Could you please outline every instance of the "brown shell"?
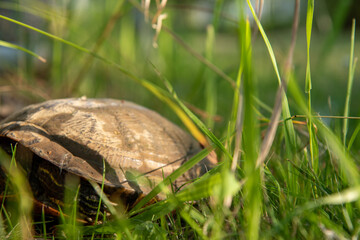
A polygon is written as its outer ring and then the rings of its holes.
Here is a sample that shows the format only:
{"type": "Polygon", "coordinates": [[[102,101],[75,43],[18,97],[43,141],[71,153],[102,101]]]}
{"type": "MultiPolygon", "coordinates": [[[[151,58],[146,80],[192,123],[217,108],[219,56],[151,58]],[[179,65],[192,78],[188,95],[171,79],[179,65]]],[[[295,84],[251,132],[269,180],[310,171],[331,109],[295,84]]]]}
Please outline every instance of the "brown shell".
{"type": "MultiPolygon", "coordinates": [[[[105,162],[105,184],[110,187],[122,187],[147,194],[156,182],[158,182],[171,173],[201,149],[200,145],[188,134],[178,127],[155,112],[131,102],[111,99],[82,99],[63,99],[47,101],[39,104],[29,106],[3,120],[0,125],[0,137],[6,137],[18,142],[40,157],[69,172],[94,181],[101,183],[103,179],[103,167],[105,162]],[[146,176],[137,179],[137,184],[132,184],[135,176],[146,176]],[[142,178],[147,181],[138,180],[142,178]]],[[[183,184],[186,180],[199,176],[211,167],[206,159],[176,181],[177,185],[183,184]]]]}

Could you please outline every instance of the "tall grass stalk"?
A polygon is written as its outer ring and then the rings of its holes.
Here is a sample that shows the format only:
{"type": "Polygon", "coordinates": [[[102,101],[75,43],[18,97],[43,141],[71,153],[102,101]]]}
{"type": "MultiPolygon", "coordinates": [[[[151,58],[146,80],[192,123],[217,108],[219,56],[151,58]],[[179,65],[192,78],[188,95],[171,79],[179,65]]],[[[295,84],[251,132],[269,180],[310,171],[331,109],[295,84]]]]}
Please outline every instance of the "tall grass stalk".
{"type": "Polygon", "coordinates": [[[348,129],[348,121],[347,117],[349,116],[349,109],[350,105],[351,93],[353,85],[353,81],[354,77],[357,59],[356,57],[354,61],[354,53],[355,31],[355,27],[356,23],[354,18],[352,23],[351,40],[350,55],[349,62],[348,83],[346,97],[344,111],[343,132],[343,143],[345,147],[346,145],[346,140],[348,129]]]}
{"type": "MultiPolygon", "coordinates": [[[[256,162],[259,150],[259,130],[256,126],[258,123],[256,115],[253,109],[253,107],[257,108],[253,96],[257,96],[257,84],[253,77],[252,60],[251,33],[249,21],[243,17],[240,21],[239,25],[240,33],[241,55],[241,61],[243,72],[244,94],[244,127],[243,133],[244,143],[243,147],[244,151],[244,174],[246,178],[246,182],[244,188],[245,207],[244,212],[246,224],[246,235],[248,239],[259,239],[260,219],[262,207],[262,191],[261,184],[262,186],[261,168],[256,168],[256,162]]],[[[240,15],[244,16],[243,11],[240,15]]]]}
{"type": "MultiPolygon", "coordinates": [[[[307,57],[306,74],[305,91],[308,96],[308,111],[310,115],[307,120],[307,123],[309,135],[309,145],[311,165],[315,173],[318,174],[318,169],[319,165],[318,154],[317,142],[315,138],[315,134],[313,126],[313,122],[311,117],[312,111],[311,94],[312,84],[310,66],[310,47],[312,27],[313,22],[314,6],[314,0],[308,0],[307,14],[306,23],[306,28],[307,50],[307,57]]],[[[314,188],[315,193],[316,195],[316,191],[314,188]]]]}
{"type": "MultiPolygon", "coordinates": [[[[278,70],[276,58],[270,42],[260,22],[250,1],[246,0],[259,30],[262,36],[268,51],[273,67],[274,71],[275,71],[279,86],[281,86],[282,82],[279,70],[278,70]]],[[[287,121],[284,125],[287,154],[289,158],[294,158],[294,154],[296,150],[297,146],[296,141],[296,136],[295,132],[294,127],[291,121],[287,121]]],[[[284,119],[286,119],[290,117],[291,116],[288,102],[286,94],[284,92],[282,100],[282,114],[284,119]]],[[[283,87],[284,91],[287,87],[283,87]]]]}

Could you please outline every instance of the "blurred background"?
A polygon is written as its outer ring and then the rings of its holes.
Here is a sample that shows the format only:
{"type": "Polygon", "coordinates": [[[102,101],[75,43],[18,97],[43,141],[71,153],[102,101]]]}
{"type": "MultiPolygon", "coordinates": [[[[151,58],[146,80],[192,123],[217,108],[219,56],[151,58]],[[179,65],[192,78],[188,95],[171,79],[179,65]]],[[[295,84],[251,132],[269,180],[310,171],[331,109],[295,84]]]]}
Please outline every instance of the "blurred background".
{"type": "MultiPolygon", "coordinates": [[[[31,51],[46,59],[46,63],[20,50],[6,47],[0,43],[0,72],[1,116],[4,117],[20,106],[53,98],[76,97],[85,96],[89,97],[125,99],[144,105],[159,112],[176,123],[181,124],[179,120],[169,107],[141,85],[125,75],[109,62],[115,62],[132,74],[164,88],[164,83],[156,72],[168,79],[181,99],[185,101],[191,109],[201,117],[216,134],[220,135],[225,132],[232,105],[233,89],[228,79],[235,81],[238,73],[240,56],[238,31],[239,1],[221,0],[194,0],[168,1],[163,9],[159,11],[158,1],[151,1],[148,10],[150,16],[146,18],[147,10],[143,9],[145,1],[136,0],[130,1],[108,0],[104,1],[88,0],[70,0],[52,1],[30,0],[1,0],[0,5],[0,14],[36,28],[77,45],[102,57],[106,62],[72,46],[2,18],[0,20],[0,41],[15,44],[31,51]],[[155,13],[163,14],[167,16],[162,22],[162,27],[157,37],[152,21],[155,13]],[[216,68],[229,77],[227,80],[216,72],[216,68]],[[203,58],[215,66],[215,70],[204,63],[203,58]]],[[[322,115],[342,115],[347,86],[350,48],[350,38],[352,19],[360,17],[360,3],[355,0],[316,0],[315,4],[314,21],[311,49],[311,64],[313,87],[312,94],[314,111],[322,115]]],[[[264,1],[261,18],[262,23],[274,50],[280,70],[284,66],[291,40],[291,31],[295,1],[283,0],[264,1]]],[[[258,84],[259,99],[268,106],[272,107],[278,85],[269,55],[260,34],[255,34],[253,40],[253,75],[258,84]]],[[[300,21],[295,52],[293,69],[299,86],[304,90],[306,61],[306,41],[305,28],[307,1],[300,1],[300,21]]],[[[358,117],[360,108],[359,66],[355,75],[350,115],[358,117]]],[[[357,37],[355,47],[355,57],[359,56],[360,42],[357,37]]],[[[292,115],[301,114],[293,104],[292,115]]],[[[252,21],[251,13],[245,3],[249,19],[252,21]]],[[[268,118],[271,112],[260,110],[268,118]]],[[[251,1],[255,6],[258,1],[251,1]]]]}

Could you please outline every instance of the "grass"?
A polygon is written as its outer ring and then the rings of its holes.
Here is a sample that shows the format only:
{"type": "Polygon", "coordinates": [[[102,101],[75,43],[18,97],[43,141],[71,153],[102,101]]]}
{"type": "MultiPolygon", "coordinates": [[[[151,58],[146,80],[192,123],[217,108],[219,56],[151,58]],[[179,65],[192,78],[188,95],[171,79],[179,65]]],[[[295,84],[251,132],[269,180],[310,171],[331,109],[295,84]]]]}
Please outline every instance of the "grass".
{"type": "MultiPolygon", "coordinates": [[[[7,38],[0,34],[0,46],[12,49],[16,59],[15,63],[8,62],[1,68],[0,89],[6,89],[29,102],[62,97],[108,97],[132,100],[155,110],[187,129],[200,142],[207,147],[162,182],[129,213],[118,213],[112,209],[114,218],[106,219],[99,225],[85,226],[77,221],[76,203],[64,211],[57,223],[47,221],[44,211],[38,222],[30,217],[31,208],[22,196],[31,197],[22,173],[9,165],[7,156],[1,156],[2,163],[9,173],[9,182],[15,196],[14,204],[2,204],[2,219],[0,227],[0,237],[27,239],[31,229],[36,237],[83,239],[235,239],[239,238],[256,239],[350,239],[357,239],[360,231],[359,139],[358,96],[352,94],[357,88],[357,41],[355,35],[356,26],[354,21],[350,32],[340,29],[346,18],[346,4],[342,4],[336,17],[335,30],[327,32],[317,28],[318,21],[329,16],[317,8],[323,1],[310,0],[305,4],[306,14],[295,8],[293,25],[279,30],[267,30],[251,1],[216,1],[203,9],[192,2],[176,5],[167,4],[165,9],[155,7],[155,2],[151,2],[148,20],[144,19],[144,11],[137,1],[116,1],[77,3],[73,1],[52,3],[11,1],[0,5],[6,11],[0,15],[1,29],[12,28],[7,38]],[[219,160],[218,166],[179,192],[173,193],[165,187],[215,149],[219,160]],[[159,47],[153,48],[155,31],[151,27],[151,20],[157,14],[167,14],[156,42],[159,47]],[[146,202],[164,190],[168,196],[166,200],[147,206],[146,202]],[[199,25],[200,18],[191,23],[192,12],[208,17],[207,26],[199,25]],[[328,103],[320,97],[328,95],[327,89],[332,93],[339,93],[328,103]],[[325,41],[330,52],[316,50],[325,41]],[[321,118],[323,112],[345,118],[321,118]],[[236,10],[234,18],[227,10],[229,6],[236,10]],[[346,65],[340,61],[345,55],[346,65]],[[255,24],[259,32],[254,34],[255,24]],[[48,229],[55,224],[57,229],[48,229]]],[[[72,202],[76,195],[67,194],[67,201],[72,202]]]]}

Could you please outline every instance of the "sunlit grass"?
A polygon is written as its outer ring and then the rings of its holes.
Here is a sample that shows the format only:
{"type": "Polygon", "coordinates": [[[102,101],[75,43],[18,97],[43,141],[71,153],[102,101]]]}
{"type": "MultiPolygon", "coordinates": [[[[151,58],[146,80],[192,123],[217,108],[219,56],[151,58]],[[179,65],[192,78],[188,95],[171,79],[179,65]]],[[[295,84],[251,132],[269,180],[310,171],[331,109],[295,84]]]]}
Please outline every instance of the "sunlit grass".
{"type": "MultiPolygon", "coordinates": [[[[144,9],[135,1],[108,2],[101,4],[90,1],[87,5],[78,5],[72,2],[45,4],[40,11],[33,2],[20,7],[16,3],[0,5],[7,9],[16,9],[16,14],[0,15],[1,21],[16,28],[19,40],[14,44],[0,38],[0,46],[13,48],[27,55],[20,55],[14,69],[8,69],[10,75],[0,75],[1,85],[16,89],[30,83],[30,88],[19,93],[36,95],[39,89],[53,98],[81,96],[123,98],[141,103],[162,113],[186,128],[206,148],[164,180],[129,212],[117,212],[105,196],[102,201],[106,204],[113,217],[96,217],[97,225],[87,225],[77,219],[77,183],[66,195],[66,202],[75,202],[64,209],[59,209],[61,217],[58,223],[48,220],[43,210],[38,223],[31,220],[29,201],[23,200],[31,198],[22,170],[13,170],[16,156],[8,158],[2,156],[2,163],[9,175],[10,194],[23,196],[17,205],[3,202],[0,237],[18,234],[24,238],[31,233],[35,236],[102,239],[221,239],[225,238],[268,239],[292,239],[357,238],[360,231],[360,197],[358,164],[360,143],[358,137],[360,126],[359,120],[337,119],[322,120],[314,106],[317,68],[313,66],[311,47],[316,39],[313,26],[315,0],[308,0],[306,15],[299,15],[306,28],[293,27],[306,45],[296,44],[288,28],[288,45],[294,44],[295,51],[302,51],[305,57],[301,63],[294,53],[284,60],[279,51],[285,54],[288,48],[273,43],[251,1],[234,1],[238,22],[224,28],[221,24],[229,24],[223,16],[225,1],[218,0],[209,10],[213,19],[199,31],[194,27],[182,32],[185,23],[181,22],[183,9],[175,7],[158,10],[152,0],[148,22],[143,18],[144,9]],[[218,155],[219,165],[178,192],[169,191],[168,185],[214,150],[218,155]],[[154,32],[150,22],[157,12],[169,14],[157,40],[158,49],[153,47],[154,32]],[[225,34],[236,40],[229,45],[232,58],[219,59],[217,40],[225,34]],[[166,193],[166,200],[146,205],[155,196],[161,192],[166,193]],[[21,17],[24,12],[40,19],[40,25],[21,17]],[[191,33],[200,35],[200,44],[194,45],[191,33]],[[273,81],[274,91],[263,91],[273,81]],[[257,25],[258,35],[251,33],[253,25],[257,25]],[[47,63],[38,62],[39,55],[46,59],[47,63]],[[35,36],[39,41],[26,38],[27,34],[35,36]],[[18,82],[10,79],[15,75],[21,76],[18,82]],[[55,225],[56,231],[50,232],[49,225],[55,225]],[[267,73],[268,77],[264,82],[260,81],[267,73]],[[259,48],[264,49],[261,54],[256,53],[259,48]],[[300,114],[303,118],[290,118],[300,114]],[[32,66],[28,72],[24,66],[32,66]],[[272,69],[264,74],[263,69],[272,69]]],[[[350,105],[356,79],[355,22],[348,38],[349,49],[348,68],[344,73],[344,81],[348,78],[348,87],[343,89],[344,109],[338,114],[347,117],[356,112],[350,105]]],[[[101,196],[104,187],[91,183],[101,196]]],[[[204,12],[193,5],[193,11],[204,12]]]]}

